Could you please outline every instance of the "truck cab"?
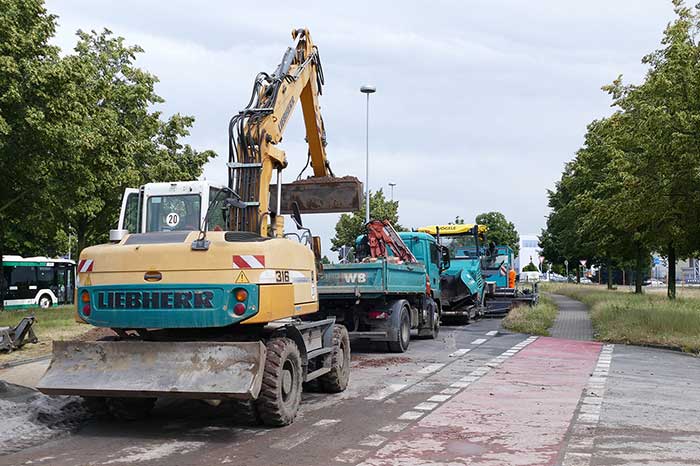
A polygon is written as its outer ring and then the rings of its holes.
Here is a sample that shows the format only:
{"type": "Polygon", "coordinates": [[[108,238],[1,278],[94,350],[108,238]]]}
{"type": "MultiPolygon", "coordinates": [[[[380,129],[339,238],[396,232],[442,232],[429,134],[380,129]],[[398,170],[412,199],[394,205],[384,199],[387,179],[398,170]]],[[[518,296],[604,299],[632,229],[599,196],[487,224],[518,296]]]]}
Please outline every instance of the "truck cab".
{"type": "Polygon", "coordinates": [[[481,259],[482,271],[484,278],[487,283],[494,283],[496,288],[508,288],[508,274],[513,267],[513,251],[509,246],[503,245],[499,245],[488,249],[481,259]]]}

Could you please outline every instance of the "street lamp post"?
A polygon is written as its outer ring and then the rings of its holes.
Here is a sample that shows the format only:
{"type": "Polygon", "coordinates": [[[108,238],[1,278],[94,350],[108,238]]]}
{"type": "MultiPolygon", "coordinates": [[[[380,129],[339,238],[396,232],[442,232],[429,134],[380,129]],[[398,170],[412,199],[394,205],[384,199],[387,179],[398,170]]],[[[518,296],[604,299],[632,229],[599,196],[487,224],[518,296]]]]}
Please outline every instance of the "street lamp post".
{"type": "Polygon", "coordinates": [[[369,223],[370,219],[370,208],[369,185],[369,100],[370,94],[376,92],[376,87],[372,86],[365,85],[360,88],[360,91],[365,94],[366,94],[367,98],[366,103],[366,177],[365,181],[366,213],[366,223],[369,223]]]}
{"type": "Polygon", "coordinates": [[[393,203],[394,197],[394,188],[396,185],[396,183],[390,183],[392,182],[388,183],[391,189],[391,200],[393,203]]]}

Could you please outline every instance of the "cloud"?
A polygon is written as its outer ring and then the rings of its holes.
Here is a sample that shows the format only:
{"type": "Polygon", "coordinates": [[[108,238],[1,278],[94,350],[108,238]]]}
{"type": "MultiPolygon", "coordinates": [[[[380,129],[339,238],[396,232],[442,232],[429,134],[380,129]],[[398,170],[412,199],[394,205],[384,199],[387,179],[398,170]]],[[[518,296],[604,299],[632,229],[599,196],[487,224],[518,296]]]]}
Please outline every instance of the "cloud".
{"type": "MultiPolygon", "coordinates": [[[[243,6],[221,0],[198,5],[182,0],[145,2],[126,0],[108,5],[88,0],[50,0],[46,7],[60,18],[56,43],[66,50],[73,48],[75,30],[108,28],[145,48],[137,63],[161,78],[156,90],[167,100],[161,110],[194,115],[197,119],[189,141],[197,149],[214,148],[221,156],[206,167],[206,178],[226,182],[226,134],[228,119],[247,103],[256,72],[274,70],[290,40],[291,27],[308,26],[321,53],[326,79],[321,105],[329,139],[328,154],[336,175],[352,174],[364,179],[365,135],[365,97],[358,92],[361,84],[370,83],[378,87],[370,102],[370,189],[388,188],[388,182],[396,182],[395,197],[400,200],[401,223],[410,226],[448,222],[457,214],[468,220],[481,211],[501,210],[523,234],[540,232],[547,214],[546,193],[582,142],[587,123],[610,113],[610,100],[599,88],[621,73],[632,82],[644,76],[641,57],[659,46],[662,31],[673,15],[670,1],[597,0],[585,2],[492,0],[415,2],[306,2],[303,8],[288,2],[248,2],[243,6]]],[[[306,151],[301,111],[297,108],[281,145],[291,162],[284,176],[293,179],[305,163],[306,151]]],[[[338,216],[330,214],[305,219],[323,238],[327,249],[338,216]]]]}

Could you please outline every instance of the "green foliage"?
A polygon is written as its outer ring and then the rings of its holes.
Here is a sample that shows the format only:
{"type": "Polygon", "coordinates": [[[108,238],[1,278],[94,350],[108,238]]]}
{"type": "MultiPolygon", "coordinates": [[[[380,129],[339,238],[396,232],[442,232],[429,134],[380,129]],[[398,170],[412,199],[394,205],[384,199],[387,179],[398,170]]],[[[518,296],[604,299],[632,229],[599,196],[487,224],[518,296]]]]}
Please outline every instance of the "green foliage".
{"type": "MultiPolygon", "coordinates": [[[[699,9],[686,8],[681,0],[674,0],[676,18],[665,30],[660,49],[644,57],[642,62],[649,67],[644,82],[638,85],[625,85],[620,77],[603,89],[611,95],[616,112],[610,117],[590,123],[583,146],[568,164],[554,190],[549,192],[549,205],[552,210],[540,240],[546,260],[556,263],[586,259],[591,263],[609,263],[619,266],[632,263],[638,277],[642,277],[648,265],[650,252],[657,251],[667,255],[672,265],[677,257],[696,255],[700,249],[700,167],[700,95],[696,91],[700,86],[700,48],[695,37],[700,25],[699,9]]],[[[668,295],[675,298],[674,269],[671,265],[668,295]]],[[[642,288],[640,279],[635,290],[641,294],[642,288]]]]}
{"type": "Polygon", "coordinates": [[[527,272],[538,272],[539,270],[537,266],[531,261],[530,263],[525,266],[522,270],[522,271],[527,272]]]}
{"type": "Polygon", "coordinates": [[[549,336],[549,330],[555,322],[558,312],[557,306],[547,295],[540,295],[539,302],[536,306],[519,306],[510,311],[508,315],[503,319],[502,323],[503,327],[512,331],[536,335],[549,336]]]}
{"type": "Polygon", "coordinates": [[[505,216],[499,212],[490,212],[480,214],[476,216],[475,223],[485,225],[488,227],[487,237],[489,241],[493,241],[497,245],[505,245],[511,247],[516,258],[519,253],[519,236],[513,223],[507,220],[505,216]]]}
{"type": "Polygon", "coordinates": [[[700,353],[700,296],[696,290],[688,290],[676,300],[670,301],[660,294],[637,295],[624,290],[607,290],[600,286],[545,283],[544,288],[548,291],[569,296],[583,302],[589,306],[592,323],[598,340],[617,343],[644,345],[658,345],[680,349],[687,352],[700,353]]]}
{"type": "Polygon", "coordinates": [[[59,57],[57,48],[48,44],[55,31],[55,17],[47,13],[41,0],[0,0],[0,250],[26,255],[66,253],[71,236],[75,253],[87,245],[102,242],[116,222],[124,189],[155,181],[197,179],[206,161],[215,155],[212,151],[199,152],[180,141],[188,135],[195,118],[178,114],[165,118],[153,108],[164,101],[155,92],[156,76],[134,66],[135,56],[143,51],[140,47],[127,45],[124,38],[116,37],[107,29],[100,33],[77,31],[78,41],[73,53],[59,57]]]}
{"type": "MultiPolygon", "coordinates": [[[[361,209],[350,214],[342,214],[335,228],[336,233],[332,241],[332,250],[336,251],[343,246],[354,246],[356,238],[365,231],[365,202],[363,201],[361,209]]],[[[384,195],[382,189],[370,194],[370,218],[374,220],[388,220],[393,226],[396,231],[401,231],[404,229],[398,223],[398,210],[399,202],[387,200],[384,195]]]]}

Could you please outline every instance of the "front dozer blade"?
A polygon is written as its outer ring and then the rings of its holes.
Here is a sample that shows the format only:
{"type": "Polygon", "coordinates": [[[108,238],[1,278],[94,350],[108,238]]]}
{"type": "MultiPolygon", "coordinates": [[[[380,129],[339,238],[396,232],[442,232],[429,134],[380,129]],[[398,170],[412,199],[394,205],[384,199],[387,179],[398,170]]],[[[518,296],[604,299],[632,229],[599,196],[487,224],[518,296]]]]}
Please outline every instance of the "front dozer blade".
{"type": "MultiPolygon", "coordinates": [[[[301,213],[340,213],[358,211],[362,203],[362,184],[357,178],[350,176],[344,177],[312,177],[282,185],[281,214],[285,215],[293,212],[293,202],[297,203],[301,213]]],[[[270,185],[270,193],[271,205],[275,205],[277,185],[270,185]]]]}
{"type": "Polygon", "coordinates": [[[176,342],[108,341],[87,342],[73,341],[54,341],[51,364],[37,386],[38,391],[51,395],[67,395],[125,397],[174,397],[200,399],[223,399],[227,398],[256,399],[260,389],[266,353],[265,346],[259,342],[176,342]]]}

